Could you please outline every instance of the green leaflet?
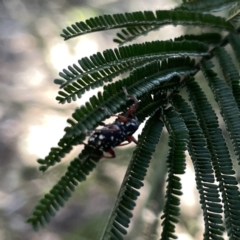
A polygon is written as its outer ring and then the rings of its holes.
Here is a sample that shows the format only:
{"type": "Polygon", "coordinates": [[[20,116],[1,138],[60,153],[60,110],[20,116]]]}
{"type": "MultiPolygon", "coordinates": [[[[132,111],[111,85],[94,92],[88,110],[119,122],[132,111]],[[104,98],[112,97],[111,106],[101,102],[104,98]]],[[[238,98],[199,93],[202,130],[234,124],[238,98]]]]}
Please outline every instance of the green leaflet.
{"type": "Polygon", "coordinates": [[[152,31],[158,30],[161,27],[171,24],[175,26],[178,25],[189,26],[193,26],[208,27],[224,29],[227,27],[227,29],[232,28],[229,23],[226,25],[227,22],[221,18],[212,18],[212,15],[207,14],[203,14],[199,12],[193,11],[193,12],[177,9],[175,11],[169,10],[162,10],[156,11],[156,21],[154,14],[147,12],[150,18],[155,20],[155,24],[147,24],[145,25],[141,23],[137,24],[138,22],[129,27],[122,29],[121,33],[117,33],[117,38],[113,41],[122,45],[133,40],[140,36],[145,35],[152,31]]]}
{"type": "Polygon", "coordinates": [[[207,145],[211,155],[211,158],[215,173],[216,178],[219,183],[219,187],[223,199],[224,211],[225,216],[229,216],[226,219],[226,226],[228,233],[229,239],[236,239],[240,237],[239,229],[240,227],[240,210],[235,209],[234,204],[240,205],[240,200],[235,173],[228,149],[218,123],[217,117],[206,97],[203,91],[193,79],[192,79],[187,82],[187,89],[189,96],[190,101],[193,103],[193,106],[203,132],[207,141],[207,145]],[[228,183],[228,175],[233,181],[228,183]],[[233,200],[234,202],[230,201],[233,200]]]}
{"type": "Polygon", "coordinates": [[[40,226],[44,226],[46,222],[50,221],[51,217],[53,217],[60,208],[64,206],[65,202],[71,197],[71,192],[74,192],[75,188],[78,184],[78,183],[86,180],[86,176],[96,167],[96,164],[99,160],[99,158],[94,157],[94,160],[91,156],[91,161],[89,158],[89,151],[92,151],[93,154],[99,154],[98,151],[89,149],[91,147],[87,146],[85,148],[79,156],[79,157],[74,159],[70,164],[64,176],[53,187],[49,192],[50,193],[45,194],[33,211],[32,216],[26,221],[31,223],[34,229],[38,230],[40,226]],[[85,157],[89,159],[83,163],[80,162],[85,157]]]}
{"type": "Polygon", "coordinates": [[[110,49],[104,51],[103,54],[99,53],[94,55],[89,58],[84,58],[78,61],[79,63],[79,67],[75,64],[65,69],[58,75],[64,79],[56,79],[55,83],[60,83],[63,90],[59,91],[59,95],[56,99],[61,103],[74,101],[78,98],[80,98],[85,91],[101,86],[107,82],[111,82],[113,78],[125,72],[133,69],[137,67],[142,67],[143,65],[156,60],[168,58],[176,56],[204,56],[208,55],[208,47],[202,43],[194,41],[179,41],[175,42],[171,41],[156,41],[152,42],[146,42],[142,44],[135,44],[117,49],[112,50],[110,49]]]}
{"type": "Polygon", "coordinates": [[[237,0],[210,0],[212,1],[204,0],[200,0],[202,1],[196,0],[191,0],[189,1],[187,0],[182,1],[184,2],[179,9],[183,10],[186,9],[192,11],[196,11],[213,12],[217,12],[222,10],[238,2],[237,0]]]}
{"type": "Polygon", "coordinates": [[[188,138],[189,138],[188,131],[182,119],[178,113],[177,113],[172,107],[164,111],[163,118],[165,124],[170,135],[169,142],[170,150],[168,156],[167,162],[168,166],[168,173],[167,182],[168,182],[165,199],[166,199],[162,217],[160,218],[164,219],[162,223],[163,227],[161,239],[175,239],[174,231],[175,227],[174,224],[178,222],[178,218],[180,211],[180,206],[179,208],[180,200],[177,196],[183,193],[181,191],[181,187],[180,178],[175,174],[184,174],[186,165],[185,160],[185,151],[187,150],[188,138]]]}
{"type": "Polygon", "coordinates": [[[220,47],[222,48],[218,47],[215,52],[216,52],[216,56],[218,60],[220,65],[225,79],[228,85],[231,89],[234,97],[239,109],[240,109],[240,77],[238,72],[230,56],[225,49],[226,48],[220,47]]]}
{"type": "Polygon", "coordinates": [[[160,116],[159,111],[154,114],[154,116],[150,117],[145,126],[138,141],[138,144],[133,154],[133,156],[130,162],[120,189],[117,200],[113,209],[105,230],[101,239],[108,240],[106,239],[111,239],[114,237],[118,239],[123,239],[122,234],[124,235],[127,233],[125,229],[129,226],[130,220],[132,213],[131,213],[135,206],[135,202],[139,195],[138,189],[140,189],[143,185],[143,181],[146,175],[150,162],[152,155],[159,140],[162,131],[163,125],[162,121],[158,120],[160,116]],[[118,225],[120,224],[121,228],[118,225]]]}
{"type": "Polygon", "coordinates": [[[182,84],[180,81],[180,77],[176,76],[171,79],[172,84],[167,83],[166,82],[162,83],[159,84],[160,91],[159,89],[157,92],[158,87],[156,88],[155,89],[154,93],[154,97],[147,93],[143,95],[141,99],[141,103],[137,113],[137,117],[140,122],[143,122],[147,116],[152,116],[157,111],[161,108],[164,108],[168,103],[166,97],[166,96],[167,91],[171,91],[173,90],[172,85],[173,83],[174,87],[174,90],[178,88],[178,90],[182,88],[182,84]]]}
{"type": "Polygon", "coordinates": [[[231,8],[228,13],[228,18],[227,20],[233,23],[234,23],[237,22],[235,23],[239,22],[240,18],[240,5],[239,1],[236,1],[236,2],[231,8]]]}
{"type": "Polygon", "coordinates": [[[240,50],[239,52],[240,44],[240,36],[236,34],[231,34],[229,37],[229,41],[233,50],[239,65],[240,65],[240,50]]]}
{"type": "Polygon", "coordinates": [[[216,45],[214,44],[219,44],[222,38],[221,34],[217,33],[203,33],[199,35],[190,34],[192,35],[183,35],[179,37],[175,38],[174,37],[174,41],[198,41],[207,44],[216,45]]]}
{"type": "Polygon", "coordinates": [[[207,61],[202,64],[202,69],[205,76],[217,102],[221,111],[221,113],[224,119],[228,131],[234,147],[234,151],[238,158],[239,164],[240,162],[240,112],[232,93],[228,86],[227,87],[226,82],[219,78],[218,77],[216,73],[211,69],[213,65],[211,61],[207,61]]]}
{"type": "Polygon", "coordinates": [[[218,17],[195,12],[184,11],[164,10],[158,10],[155,15],[152,11],[138,12],[128,13],[122,14],[104,15],[99,17],[91,18],[83,22],[77,22],[66,28],[61,35],[65,40],[85,34],[100,31],[120,28],[124,28],[121,33],[117,34],[118,38],[114,41],[122,44],[128,41],[132,40],[138,36],[145,34],[149,32],[157,29],[168,24],[177,25],[188,25],[209,27],[220,28],[223,30],[232,30],[233,28],[231,24],[227,22],[225,22],[223,18],[218,17]]]}
{"type": "Polygon", "coordinates": [[[203,211],[203,215],[205,226],[204,240],[207,240],[213,238],[223,239],[222,236],[224,230],[222,218],[220,214],[222,213],[222,205],[218,203],[222,202],[221,201],[218,192],[218,187],[214,183],[215,179],[213,173],[213,169],[211,161],[211,156],[207,148],[206,149],[207,144],[202,131],[198,124],[197,118],[193,113],[189,105],[185,102],[181,96],[175,95],[173,98],[173,104],[176,108],[180,114],[184,121],[189,132],[189,141],[188,150],[192,160],[194,167],[195,171],[197,188],[199,192],[200,197],[200,201],[203,211]],[[216,215],[220,223],[217,223],[210,218],[210,217],[213,212],[216,215]],[[208,204],[214,204],[214,207],[208,204]]]}

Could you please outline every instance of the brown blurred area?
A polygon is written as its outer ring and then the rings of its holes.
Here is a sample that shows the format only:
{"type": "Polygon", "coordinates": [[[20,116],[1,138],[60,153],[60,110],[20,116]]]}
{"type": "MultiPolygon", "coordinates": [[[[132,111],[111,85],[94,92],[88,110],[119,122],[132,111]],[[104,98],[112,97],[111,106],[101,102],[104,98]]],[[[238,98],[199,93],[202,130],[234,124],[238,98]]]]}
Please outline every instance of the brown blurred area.
{"type": "MultiPolygon", "coordinates": [[[[56,215],[47,226],[35,233],[26,221],[43,194],[49,191],[65,172],[68,163],[79,152],[79,148],[74,150],[63,162],[43,173],[39,172],[36,159],[46,156],[51,147],[56,146],[59,139],[63,134],[63,130],[66,125],[66,120],[75,108],[88,99],[88,94],[80,101],[66,105],[59,105],[55,99],[59,87],[53,83],[53,79],[58,77],[58,72],[80,59],[103,49],[117,47],[112,41],[115,32],[109,31],[91,34],[64,42],[60,35],[62,29],[72,23],[97,15],[140,10],[151,10],[174,7],[169,1],[132,1],[120,1],[102,0],[98,1],[56,0],[49,1],[31,0],[0,0],[0,133],[0,240],[49,240],[100,239],[104,226],[115,200],[128,163],[133,147],[127,148],[121,153],[121,149],[116,150],[118,158],[112,161],[106,160],[102,161],[94,172],[89,177],[87,182],[80,184],[70,200],[66,204],[56,215]]],[[[152,213],[153,210],[160,211],[156,206],[156,198],[164,199],[165,157],[168,149],[160,149],[156,152],[153,164],[154,168],[150,170],[151,178],[146,182],[136,209],[136,218],[141,218],[129,227],[130,235],[127,239],[147,239],[153,226],[157,216],[152,213]],[[158,183],[154,180],[159,174],[163,176],[158,183]],[[147,196],[155,188],[155,194],[150,194],[149,200],[147,196]],[[151,187],[151,181],[156,184],[151,187]],[[160,171],[154,173],[153,169],[160,171]],[[158,159],[160,153],[162,157],[158,159]]],[[[199,218],[200,210],[192,201],[190,207],[195,211],[189,211],[189,206],[184,202],[186,210],[178,230],[183,239],[201,239],[202,233],[202,228],[196,226],[193,222],[189,223],[187,219],[199,218]],[[180,232],[190,232],[187,236],[180,232]]],[[[178,32],[174,29],[168,31],[169,35],[161,35],[166,39],[178,32]]],[[[162,141],[167,145],[167,137],[165,132],[162,137],[162,141]]],[[[197,199],[195,191],[193,195],[193,202],[197,199]]],[[[152,35],[157,39],[156,34],[152,35]]],[[[139,39],[143,41],[148,39],[139,39]]]]}

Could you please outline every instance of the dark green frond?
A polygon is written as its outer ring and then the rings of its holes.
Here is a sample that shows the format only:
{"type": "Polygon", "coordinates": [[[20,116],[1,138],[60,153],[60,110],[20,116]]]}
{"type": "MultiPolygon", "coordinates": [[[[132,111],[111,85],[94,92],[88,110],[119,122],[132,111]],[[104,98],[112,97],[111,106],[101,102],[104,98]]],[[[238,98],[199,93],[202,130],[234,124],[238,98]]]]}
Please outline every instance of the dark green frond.
{"type": "Polygon", "coordinates": [[[44,227],[45,223],[50,221],[51,217],[53,217],[60,208],[64,206],[65,202],[71,197],[71,192],[74,192],[75,188],[78,184],[78,183],[86,180],[86,176],[94,169],[100,157],[98,158],[96,157],[89,159],[83,163],[81,163],[81,159],[85,158],[89,158],[89,151],[100,156],[99,151],[93,149],[87,145],[80,155],[71,162],[65,174],[55,186],[51,189],[49,193],[44,195],[44,196],[34,210],[31,217],[26,221],[30,223],[36,231],[40,225],[44,227]]]}
{"type": "Polygon", "coordinates": [[[141,99],[141,103],[136,114],[140,122],[143,122],[146,118],[147,117],[151,116],[157,111],[161,108],[165,108],[167,106],[168,102],[168,98],[167,93],[173,92],[178,92],[182,89],[185,84],[181,79],[179,76],[174,76],[173,78],[166,82],[161,82],[157,87],[156,86],[152,92],[153,96],[152,96],[148,93],[145,94],[141,99]]]}
{"type": "MultiPolygon", "coordinates": [[[[168,170],[166,184],[165,204],[163,209],[162,189],[164,176],[166,172],[165,166],[149,183],[154,188],[161,182],[161,190],[154,195],[154,203],[159,202],[159,206],[150,207],[153,201],[151,196],[146,205],[156,216],[163,210],[161,240],[177,239],[175,228],[179,221],[185,224],[180,217],[180,197],[182,190],[180,174],[184,174],[186,166],[186,151],[188,151],[194,167],[196,184],[202,210],[205,231],[203,235],[203,240],[222,240],[225,229],[230,240],[240,239],[240,194],[232,160],[216,114],[205,94],[208,89],[202,89],[193,77],[198,73],[203,73],[219,106],[220,113],[223,118],[240,165],[240,40],[239,33],[240,5],[239,0],[183,0],[183,4],[172,10],[142,11],[99,16],[75,23],[63,30],[61,36],[66,40],[86,34],[108,30],[118,30],[114,42],[121,45],[167,26],[182,26],[188,32],[192,32],[195,26],[200,33],[193,35],[185,35],[165,41],[157,40],[109,49],[78,60],[76,64],[71,65],[62,70],[54,81],[60,88],[56,98],[59,103],[70,103],[82,98],[86,92],[103,87],[85,103],[80,105],[68,118],[64,133],[57,146],[52,148],[46,157],[38,160],[39,170],[43,172],[58,163],[78,145],[83,145],[83,150],[70,163],[65,174],[38,203],[28,221],[36,229],[45,225],[68,200],[78,184],[86,179],[99,161],[121,141],[120,146],[133,140],[131,133],[146,122],[128,166],[114,206],[101,239],[108,240],[123,240],[133,217],[135,207],[149,167],[151,159],[163,130],[164,124],[169,134],[167,165],[168,170]],[[214,73],[212,59],[217,60],[220,73],[214,73]],[[190,103],[180,96],[180,90],[187,91],[190,103]],[[94,140],[99,145],[95,148],[87,144],[94,140]],[[112,123],[105,124],[111,116],[116,118],[112,123]],[[231,55],[232,51],[236,56],[238,67],[231,55]],[[227,48],[230,42],[232,49],[227,48]],[[222,80],[218,75],[224,75],[222,80]],[[227,16],[227,19],[219,16],[227,16]]],[[[144,238],[148,239],[157,234],[157,227],[160,220],[157,216],[152,223],[140,222],[136,224],[137,230],[130,233],[132,238],[139,229],[143,229],[144,238]]],[[[159,146],[162,155],[166,146],[159,146]]]]}
{"type": "Polygon", "coordinates": [[[61,158],[65,156],[65,154],[69,152],[72,146],[80,143],[85,139],[87,131],[95,129],[99,124],[109,116],[107,112],[103,111],[103,107],[113,113],[120,112],[121,106],[126,105],[126,98],[122,88],[126,87],[129,93],[137,97],[141,97],[145,93],[152,90],[160,84],[172,80],[174,76],[189,75],[196,72],[195,65],[195,61],[188,58],[170,58],[170,59],[162,61],[160,66],[159,62],[153,62],[135,70],[131,73],[129,77],[108,85],[104,87],[104,93],[99,92],[97,97],[95,96],[91,97],[89,102],[87,102],[84,106],[77,108],[72,115],[72,119],[68,119],[67,122],[72,126],[69,126],[64,129],[66,133],[58,143],[59,147],[52,149],[46,158],[37,161],[44,166],[43,172],[50,166],[52,166],[57,162],[61,161],[61,158]]]}
{"type": "Polygon", "coordinates": [[[236,3],[238,1],[236,0],[210,0],[212,1],[206,0],[183,0],[184,4],[181,5],[180,9],[185,10],[183,9],[187,9],[191,11],[196,11],[213,12],[217,12],[222,10],[236,3]]]}
{"type": "Polygon", "coordinates": [[[113,29],[122,28],[127,28],[122,30],[121,34],[118,34],[118,39],[114,40],[121,44],[127,41],[134,39],[136,37],[157,29],[162,26],[169,24],[178,25],[186,25],[201,26],[219,28],[223,30],[231,30],[233,29],[232,25],[224,20],[223,18],[205,14],[194,12],[184,11],[164,10],[156,11],[156,16],[150,11],[129,13],[121,14],[105,15],[89,19],[84,22],[77,22],[66,28],[61,35],[65,40],[78,36],[93,32],[113,29]]]}
{"type": "Polygon", "coordinates": [[[239,22],[240,18],[240,5],[239,1],[236,1],[236,4],[233,5],[229,11],[228,15],[228,19],[227,20],[233,23],[238,22],[239,22]]]}
{"type": "Polygon", "coordinates": [[[58,142],[58,147],[52,147],[48,156],[43,159],[38,159],[37,162],[41,165],[39,168],[40,171],[44,172],[51,166],[55,165],[55,163],[60,162],[61,162],[61,159],[65,157],[68,153],[70,153],[73,148],[73,146],[77,145],[82,144],[82,141],[84,141],[86,134],[82,134],[80,135],[72,138],[67,141],[63,138],[58,142]]]}
{"type": "Polygon", "coordinates": [[[222,18],[216,18],[209,14],[204,14],[197,12],[182,11],[178,10],[179,11],[165,10],[160,10],[155,12],[157,16],[155,20],[155,15],[150,16],[154,19],[149,22],[150,24],[143,25],[142,23],[138,24],[136,23],[124,29],[122,29],[121,33],[117,33],[117,39],[114,39],[114,42],[118,43],[121,45],[133,40],[140,36],[145,35],[152,31],[158,30],[159,28],[169,24],[175,25],[191,26],[189,25],[196,26],[218,28],[225,30],[230,30],[234,28],[222,18]]]}
{"type": "Polygon", "coordinates": [[[180,200],[178,196],[182,194],[181,189],[182,188],[180,178],[176,175],[180,174],[184,174],[186,166],[186,160],[185,151],[187,150],[188,138],[189,138],[188,131],[182,119],[176,111],[171,107],[164,111],[163,118],[165,124],[170,135],[169,140],[170,151],[169,152],[167,162],[168,172],[168,176],[166,181],[168,182],[165,199],[166,199],[162,217],[163,221],[162,223],[163,227],[162,236],[161,234],[163,240],[168,239],[174,239],[177,237],[174,235],[175,225],[178,221],[178,217],[180,214],[180,200]]]}
{"type": "Polygon", "coordinates": [[[240,50],[239,52],[240,46],[240,36],[236,34],[231,34],[229,38],[230,43],[235,55],[237,60],[240,66],[240,50]]]}
{"type": "Polygon", "coordinates": [[[71,101],[81,97],[83,93],[91,88],[92,89],[101,86],[106,82],[110,82],[115,77],[122,73],[137,67],[155,60],[177,56],[204,56],[208,55],[208,47],[202,43],[194,41],[184,41],[180,42],[166,41],[156,41],[152,42],[147,42],[140,44],[135,44],[130,46],[122,47],[113,50],[109,49],[103,52],[103,54],[99,53],[94,55],[89,58],[84,58],[78,61],[80,66],[74,65],[70,66],[58,74],[64,79],[58,79],[54,81],[58,84],[61,83],[61,87],[65,91],[59,91],[59,95],[57,99],[60,103],[71,102],[71,101]]]}
{"type": "Polygon", "coordinates": [[[240,77],[238,71],[235,66],[228,52],[222,47],[217,47],[215,53],[220,65],[222,71],[226,81],[228,85],[231,89],[234,97],[239,109],[240,109],[240,77]]]}
{"type": "Polygon", "coordinates": [[[153,92],[157,100],[158,97],[157,96],[158,94],[162,94],[164,92],[179,92],[185,85],[185,81],[181,81],[183,80],[178,76],[174,76],[170,81],[162,82],[159,85],[155,87],[153,92]]]}
{"type": "Polygon", "coordinates": [[[236,240],[240,238],[240,209],[236,209],[236,205],[240,206],[240,199],[238,189],[238,183],[235,177],[235,172],[233,169],[233,164],[224,138],[221,130],[218,123],[217,117],[206,97],[203,91],[193,79],[192,79],[187,82],[187,88],[190,100],[193,104],[194,109],[206,139],[208,148],[211,154],[211,158],[215,173],[216,178],[219,183],[219,187],[222,196],[224,208],[224,213],[226,217],[226,226],[228,233],[229,239],[236,240]]]}
{"type": "Polygon", "coordinates": [[[222,206],[219,194],[219,190],[217,185],[215,185],[215,179],[213,173],[213,169],[211,161],[211,156],[207,148],[207,144],[201,128],[199,127],[197,119],[192,110],[186,101],[184,101],[182,97],[176,94],[173,98],[173,103],[183,119],[186,125],[189,132],[189,141],[188,150],[192,160],[194,166],[195,172],[197,189],[198,189],[200,197],[200,203],[203,210],[203,215],[205,226],[204,240],[215,239],[223,240],[222,235],[224,230],[222,218],[221,214],[222,212],[222,206]]]}
{"type": "MultiPolygon", "coordinates": [[[[146,65],[133,71],[129,77],[106,86],[105,85],[103,94],[98,93],[98,98],[96,97],[90,99],[90,102],[86,103],[86,106],[91,104],[91,108],[89,108],[87,114],[84,114],[84,118],[79,114],[78,118],[74,117],[76,115],[72,115],[75,121],[78,121],[71,124],[73,126],[65,128],[66,133],[66,137],[76,136],[82,133],[82,126],[86,122],[95,123],[98,121],[102,121],[104,120],[99,112],[102,111],[101,107],[108,108],[110,112],[115,113],[119,111],[121,105],[125,103],[125,96],[122,89],[124,87],[126,87],[129,93],[137,97],[141,97],[145,93],[152,90],[156,86],[163,82],[168,81],[174,77],[174,76],[187,75],[193,74],[197,70],[194,68],[195,62],[188,58],[170,58],[170,59],[162,61],[160,66],[159,62],[154,62],[146,65]],[[97,115],[99,119],[95,119],[97,115]],[[92,104],[94,99],[94,105],[92,104]]],[[[77,113],[81,108],[76,110],[77,113]]],[[[94,129],[91,128],[87,130],[94,129]]]]}
{"type": "Polygon", "coordinates": [[[163,99],[161,97],[159,100],[155,100],[154,102],[153,96],[152,98],[151,94],[145,94],[141,99],[141,103],[138,109],[138,111],[136,115],[139,121],[142,122],[149,116],[151,116],[162,107],[162,103],[163,99]]]}
{"type": "Polygon", "coordinates": [[[102,239],[123,239],[123,235],[127,234],[126,228],[128,228],[130,223],[130,219],[132,216],[132,212],[136,204],[135,203],[140,193],[137,191],[143,186],[143,182],[147,172],[150,162],[153,153],[158,142],[163,128],[163,124],[160,120],[160,115],[159,111],[147,121],[145,126],[138,141],[138,144],[133,154],[133,156],[129,164],[121,187],[119,192],[118,197],[103,235],[102,239]]]}
{"type": "Polygon", "coordinates": [[[199,35],[193,35],[195,34],[189,35],[185,35],[175,38],[174,37],[174,41],[195,41],[202,42],[209,45],[214,45],[219,44],[222,38],[221,34],[217,33],[202,33],[199,35]]]}
{"type": "MultiPolygon", "coordinates": [[[[82,131],[78,136],[74,136],[70,138],[66,137],[66,135],[62,137],[58,143],[58,147],[55,147],[51,148],[50,153],[43,159],[39,159],[37,160],[40,165],[41,165],[39,168],[40,171],[45,172],[49,167],[53,166],[57,163],[61,162],[61,160],[74,148],[72,147],[81,144],[82,144],[86,137],[86,130],[85,126],[81,124],[82,130],[82,131]]],[[[109,115],[104,111],[100,112],[99,110],[99,114],[107,116],[109,115]]],[[[91,122],[86,126],[90,127],[90,124],[93,122],[91,122]]],[[[69,119],[68,122],[70,122],[69,119]]],[[[74,117],[76,114],[75,112],[75,114],[74,117]]]]}
{"type": "Polygon", "coordinates": [[[227,85],[225,81],[219,78],[215,72],[211,69],[213,65],[211,61],[207,61],[202,64],[202,69],[205,76],[217,102],[221,111],[221,113],[224,119],[226,126],[227,129],[230,135],[230,138],[232,141],[235,153],[238,158],[239,163],[240,165],[240,112],[232,93],[230,89],[227,85]]]}

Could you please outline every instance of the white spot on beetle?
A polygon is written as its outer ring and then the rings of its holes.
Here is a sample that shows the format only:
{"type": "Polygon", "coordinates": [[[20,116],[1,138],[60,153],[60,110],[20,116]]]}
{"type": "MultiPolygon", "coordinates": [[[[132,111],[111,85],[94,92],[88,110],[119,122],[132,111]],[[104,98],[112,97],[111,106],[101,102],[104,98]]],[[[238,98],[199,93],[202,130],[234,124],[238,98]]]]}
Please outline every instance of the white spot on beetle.
{"type": "Polygon", "coordinates": [[[114,136],[111,136],[111,140],[114,140],[114,136]]]}
{"type": "Polygon", "coordinates": [[[99,135],[99,139],[104,139],[106,137],[103,135],[99,135]]]}

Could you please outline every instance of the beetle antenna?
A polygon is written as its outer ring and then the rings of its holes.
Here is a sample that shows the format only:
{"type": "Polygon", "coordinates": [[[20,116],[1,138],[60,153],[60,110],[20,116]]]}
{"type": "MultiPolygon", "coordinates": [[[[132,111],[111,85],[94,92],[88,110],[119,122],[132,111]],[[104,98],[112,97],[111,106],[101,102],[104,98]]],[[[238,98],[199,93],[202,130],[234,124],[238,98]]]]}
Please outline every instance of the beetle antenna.
{"type": "Polygon", "coordinates": [[[138,104],[138,101],[136,97],[128,93],[125,87],[122,87],[123,90],[126,96],[127,97],[133,100],[135,104],[138,104]]]}
{"type": "Polygon", "coordinates": [[[110,112],[110,110],[106,108],[102,107],[100,108],[105,111],[105,112],[111,116],[115,116],[118,117],[118,115],[116,115],[110,112]]]}

